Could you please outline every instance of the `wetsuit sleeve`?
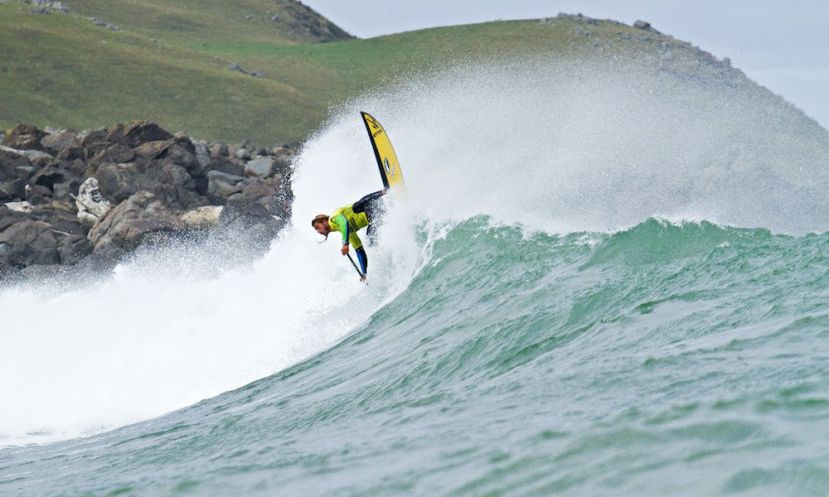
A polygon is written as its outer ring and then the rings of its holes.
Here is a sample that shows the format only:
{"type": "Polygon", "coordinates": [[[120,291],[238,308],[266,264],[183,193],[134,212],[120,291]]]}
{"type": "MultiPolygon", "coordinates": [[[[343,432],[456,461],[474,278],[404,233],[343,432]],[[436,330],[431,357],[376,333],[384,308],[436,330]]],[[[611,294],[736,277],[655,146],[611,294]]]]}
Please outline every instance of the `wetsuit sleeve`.
{"type": "Polygon", "coordinates": [[[346,218],[342,213],[333,218],[338,230],[342,236],[342,244],[345,245],[349,243],[349,237],[351,234],[349,228],[349,224],[346,218]]]}
{"type": "Polygon", "coordinates": [[[363,247],[355,249],[355,252],[362,271],[363,275],[367,274],[367,255],[363,247]]]}

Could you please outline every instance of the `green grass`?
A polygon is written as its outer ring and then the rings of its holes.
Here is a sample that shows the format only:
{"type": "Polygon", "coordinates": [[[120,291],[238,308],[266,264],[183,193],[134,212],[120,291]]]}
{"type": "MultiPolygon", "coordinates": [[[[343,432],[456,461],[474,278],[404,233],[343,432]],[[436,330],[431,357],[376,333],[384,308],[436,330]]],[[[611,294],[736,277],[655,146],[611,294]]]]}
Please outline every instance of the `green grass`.
{"type": "MultiPolygon", "coordinates": [[[[79,14],[32,14],[30,6],[14,1],[0,5],[0,128],[22,122],[79,129],[98,127],[134,119],[153,119],[172,131],[184,131],[196,137],[233,141],[248,137],[263,145],[302,139],[324,120],[332,106],[371,87],[381,86],[405,73],[430,70],[453,62],[514,57],[518,54],[542,54],[547,57],[596,53],[598,47],[633,56],[654,52],[652,35],[627,27],[608,23],[587,27],[592,35],[578,34],[584,24],[570,19],[498,22],[431,29],[369,39],[305,44],[295,31],[278,31],[271,21],[246,20],[244,12],[276,12],[284,3],[255,0],[224,2],[217,0],[77,1],[66,2],[79,14]],[[89,14],[119,25],[123,30],[115,32],[95,26],[86,18],[89,14]],[[257,79],[228,69],[229,63],[238,63],[248,70],[260,69],[265,76],[257,79]],[[619,42],[621,35],[633,37],[633,41],[619,42]]],[[[689,60],[697,56],[685,45],[676,51],[689,60]]],[[[279,11],[277,15],[288,17],[291,13],[279,11]]]]}

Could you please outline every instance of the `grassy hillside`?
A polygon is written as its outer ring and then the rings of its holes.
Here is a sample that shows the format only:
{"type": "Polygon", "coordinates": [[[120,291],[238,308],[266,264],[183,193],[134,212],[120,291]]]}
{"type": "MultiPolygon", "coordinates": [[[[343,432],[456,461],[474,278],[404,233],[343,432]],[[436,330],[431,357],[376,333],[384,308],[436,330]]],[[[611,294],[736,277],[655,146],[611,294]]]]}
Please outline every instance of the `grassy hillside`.
{"type": "MultiPolygon", "coordinates": [[[[331,105],[410,70],[424,70],[454,61],[532,54],[554,57],[570,54],[632,58],[647,64],[663,64],[661,55],[671,51],[671,69],[696,74],[728,70],[713,57],[667,36],[610,22],[596,22],[574,17],[561,17],[547,20],[498,22],[424,30],[364,40],[349,39],[324,43],[298,42],[326,38],[313,33],[317,26],[327,26],[327,34],[341,31],[294,1],[146,0],[79,0],[67,2],[74,14],[35,14],[29,5],[14,0],[0,5],[0,128],[22,122],[73,128],[97,127],[134,119],[151,119],[170,129],[209,139],[237,140],[249,136],[262,145],[302,139],[324,119],[331,105]],[[92,15],[120,26],[120,32],[95,26],[87,17],[92,15]],[[232,63],[263,74],[257,78],[228,69],[232,63]],[[273,22],[268,16],[280,16],[273,22]]],[[[731,71],[733,78],[745,80],[738,71],[731,71]]]]}
{"type": "Polygon", "coordinates": [[[299,43],[348,39],[350,35],[311,9],[296,1],[252,0],[155,0],[69,0],[62,2],[78,14],[96,17],[133,32],[174,43],[186,43],[210,40],[237,40],[251,42],[266,42],[299,43]]]}

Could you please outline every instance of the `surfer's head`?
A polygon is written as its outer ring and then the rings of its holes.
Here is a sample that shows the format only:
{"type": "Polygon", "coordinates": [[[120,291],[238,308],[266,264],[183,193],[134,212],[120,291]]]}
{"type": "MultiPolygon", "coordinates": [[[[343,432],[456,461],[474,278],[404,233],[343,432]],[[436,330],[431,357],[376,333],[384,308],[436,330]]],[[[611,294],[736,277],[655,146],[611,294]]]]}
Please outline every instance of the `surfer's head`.
{"type": "Polygon", "coordinates": [[[329,216],[326,214],[319,214],[313,218],[312,223],[312,227],[320,234],[327,237],[331,230],[328,220],[329,220],[329,216]]]}

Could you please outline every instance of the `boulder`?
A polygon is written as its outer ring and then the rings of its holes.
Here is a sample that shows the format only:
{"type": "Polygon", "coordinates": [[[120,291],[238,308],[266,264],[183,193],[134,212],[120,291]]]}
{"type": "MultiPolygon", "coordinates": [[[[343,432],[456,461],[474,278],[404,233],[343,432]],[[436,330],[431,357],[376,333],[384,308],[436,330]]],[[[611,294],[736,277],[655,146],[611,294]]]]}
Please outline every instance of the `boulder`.
{"type": "Polygon", "coordinates": [[[136,157],[136,153],[128,146],[122,143],[114,143],[96,153],[94,157],[89,161],[88,165],[97,170],[103,163],[113,163],[117,164],[122,163],[127,163],[131,161],[136,157]]]}
{"type": "Polygon", "coordinates": [[[1,144],[15,149],[36,150],[42,150],[41,141],[46,134],[45,132],[30,124],[19,124],[8,133],[3,140],[1,144]]]}
{"type": "Polygon", "coordinates": [[[57,249],[61,264],[75,265],[93,252],[93,246],[86,236],[82,235],[73,234],[68,236],[60,237],[58,241],[57,249]]]}
{"type": "Polygon", "coordinates": [[[33,209],[32,218],[49,223],[57,237],[74,235],[85,236],[88,231],[78,220],[74,206],[69,201],[53,201],[49,203],[37,206],[33,209]]]}
{"type": "Polygon", "coordinates": [[[0,204],[0,232],[2,232],[7,228],[12,225],[20,221],[27,219],[27,216],[24,214],[8,208],[8,204],[0,204]]]}
{"type": "Polygon", "coordinates": [[[0,181],[16,178],[22,178],[27,179],[29,172],[34,170],[27,158],[16,151],[3,146],[0,150],[0,181]]]}
{"type": "Polygon", "coordinates": [[[215,143],[217,144],[210,145],[209,149],[211,158],[228,157],[229,155],[229,149],[227,145],[223,143],[215,143]]]}
{"type": "Polygon", "coordinates": [[[246,204],[256,204],[262,206],[270,215],[279,215],[277,196],[277,187],[269,182],[259,178],[247,178],[241,185],[241,191],[239,196],[234,198],[239,202],[246,204]]]}
{"type": "Polygon", "coordinates": [[[246,148],[239,148],[239,149],[235,151],[234,156],[235,157],[240,160],[247,160],[251,158],[251,152],[246,148]]]}
{"type": "Polygon", "coordinates": [[[77,137],[73,133],[67,132],[60,132],[53,134],[47,134],[41,139],[40,143],[43,150],[56,155],[65,150],[70,148],[79,149],[81,144],[77,137]]]}
{"type": "Polygon", "coordinates": [[[188,173],[196,175],[202,175],[203,169],[195,153],[195,148],[191,142],[185,139],[176,141],[164,151],[161,157],[166,162],[175,164],[183,167],[188,173]]]}
{"type": "Polygon", "coordinates": [[[219,217],[219,235],[232,239],[256,250],[262,251],[267,249],[284,225],[284,221],[273,217],[262,205],[255,203],[247,203],[240,201],[231,201],[222,211],[219,217]]]}
{"type": "Polygon", "coordinates": [[[83,147],[87,152],[86,157],[92,157],[103,149],[108,148],[111,144],[108,140],[109,131],[105,128],[99,128],[88,132],[84,135],[81,142],[83,147]]]}
{"type": "Polygon", "coordinates": [[[244,173],[248,176],[254,176],[262,178],[267,178],[273,175],[276,169],[276,164],[274,158],[267,156],[261,156],[247,162],[244,167],[244,173]]]}
{"type": "Polygon", "coordinates": [[[244,166],[226,157],[220,156],[211,159],[208,167],[208,171],[217,171],[236,176],[244,176],[244,166]]]}
{"type": "Polygon", "coordinates": [[[195,153],[196,158],[201,168],[206,170],[210,164],[211,153],[205,141],[194,141],[193,142],[195,153]]]}
{"type": "Polygon", "coordinates": [[[52,189],[56,183],[61,183],[67,180],[70,176],[67,171],[57,166],[47,166],[37,171],[30,179],[30,183],[33,185],[40,185],[52,189]]]}
{"type": "Polygon", "coordinates": [[[4,182],[0,183],[0,202],[6,202],[19,201],[23,199],[25,195],[25,190],[26,180],[19,178],[15,179],[11,179],[4,182]]]}
{"type": "Polygon", "coordinates": [[[98,169],[96,175],[97,180],[101,194],[108,198],[113,199],[116,204],[125,200],[136,193],[141,187],[140,177],[141,175],[135,164],[122,164],[104,163],[98,169]]]}
{"type": "Polygon", "coordinates": [[[207,175],[209,181],[208,188],[208,194],[216,201],[224,203],[226,199],[235,194],[241,193],[242,189],[242,185],[245,179],[244,177],[213,170],[208,172],[207,175]]]}
{"type": "Polygon", "coordinates": [[[0,254],[10,265],[21,267],[36,264],[56,264],[60,262],[56,239],[49,224],[41,221],[24,220],[7,227],[0,235],[0,254]]]}
{"type": "Polygon", "coordinates": [[[154,141],[143,143],[135,148],[135,154],[150,160],[154,159],[166,151],[174,142],[173,140],[162,140],[158,141],[154,141]]]}
{"type": "Polygon", "coordinates": [[[220,215],[223,209],[223,206],[215,206],[209,205],[195,208],[184,213],[180,216],[180,220],[189,228],[194,229],[204,229],[218,226],[220,215]]]}
{"type": "Polygon", "coordinates": [[[144,143],[152,141],[168,140],[173,138],[172,134],[162,128],[156,123],[145,121],[133,121],[124,127],[124,135],[128,143],[131,147],[135,147],[144,143]]]}
{"type": "Polygon", "coordinates": [[[184,228],[184,224],[153,194],[147,191],[139,191],[112,209],[101,222],[94,226],[88,234],[88,238],[94,247],[94,253],[112,258],[119,258],[126,253],[135,249],[146,240],[156,235],[168,235],[184,228]]]}
{"type": "Polygon", "coordinates": [[[48,188],[42,185],[35,185],[27,184],[25,187],[27,201],[33,205],[42,205],[51,202],[52,198],[52,191],[48,188]]]}

